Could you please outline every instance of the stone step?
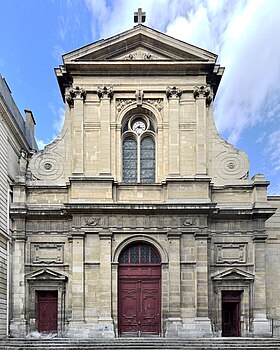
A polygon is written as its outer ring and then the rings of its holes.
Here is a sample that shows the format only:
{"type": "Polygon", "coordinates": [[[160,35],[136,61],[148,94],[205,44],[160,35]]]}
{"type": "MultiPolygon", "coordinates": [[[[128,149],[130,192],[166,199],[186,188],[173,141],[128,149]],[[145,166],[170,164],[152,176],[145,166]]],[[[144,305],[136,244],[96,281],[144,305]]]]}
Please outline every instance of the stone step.
{"type": "Polygon", "coordinates": [[[126,338],[104,339],[75,339],[56,338],[52,339],[32,339],[28,340],[24,339],[8,339],[0,340],[0,350],[44,350],[48,349],[71,350],[221,350],[225,349],[230,350],[280,350],[280,338],[274,338],[201,338],[189,339],[177,338],[126,338]]]}

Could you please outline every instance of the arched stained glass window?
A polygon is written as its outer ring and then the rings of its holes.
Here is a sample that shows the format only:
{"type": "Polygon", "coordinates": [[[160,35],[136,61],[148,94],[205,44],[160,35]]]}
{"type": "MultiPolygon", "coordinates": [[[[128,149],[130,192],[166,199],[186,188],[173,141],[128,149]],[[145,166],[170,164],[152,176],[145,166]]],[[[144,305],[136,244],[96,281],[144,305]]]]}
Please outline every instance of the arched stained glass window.
{"type": "Polygon", "coordinates": [[[137,183],[150,184],[155,183],[156,179],[155,163],[155,155],[156,151],[155,142],[155,131],[156,129],[151,120],[146,116],[137,114],[126,120],[122,127],[123,143],[123,151],[122,149],[123,157],[122,164],[123,182],[131,184],[137,183]]]}
{"type": "Polygon", "coordinates": [[[158,264],[160,263],[160,259],[159,255],[155,249],[150,245],[145,243],[139,242],[138,243],[131,245],[122,252],[119,258],[119,263],[130,264],[158,264]]]}
{"type": "Polygon", "coordinates": [[[128,137],[124,139],[123,144],[123,181],[127,183],[136,183],[137,181],[137,144],[136,140],[132,137],[128,137]]]}
{"type": "Polygon", "coordinates": [[[153,138],[149,136],[146,136],[148,137],[144,137],[141,141],[140,148],[140,182],[143,183],[154,183],[155,181],[155,143],[153,138]]]}

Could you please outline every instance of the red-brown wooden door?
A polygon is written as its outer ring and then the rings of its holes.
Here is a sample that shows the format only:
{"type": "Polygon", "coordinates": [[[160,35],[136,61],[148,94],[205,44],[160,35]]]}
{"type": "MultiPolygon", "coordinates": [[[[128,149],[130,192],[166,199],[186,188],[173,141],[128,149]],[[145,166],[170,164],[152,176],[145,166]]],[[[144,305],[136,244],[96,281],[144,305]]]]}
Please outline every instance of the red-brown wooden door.
{"type": "Polygon", "coordinates": [[[38,331],[44,333],[50,333],[57,332],[58,320],[58,296],[57,291],[37,291],[38,303],[38,331]]]}
{"type": "Polygon", "coordinates": [[[224,291],[222,297],[222,336],[229,337],[239,337],[241,334],[240,310],[241,296],[241,291],[224,291]]]}
{"type": "Polygon", "coordinates": [[[137,247],[133,246],[135,256],[130,260],[130,253],[126,255],[125,259],[120,258],[119,273],[119,334],[122,336],[134,336],[157,335],[161,334],[161,267],[158,257],[153,257],[151,251],[148,259],[143,259],[139,258],[138,263],[136,257],[138,248],[140,257],[141,250],[152,249],[148,245],[140,244],[137,247]],[[146,261],[143,263],[140,261],[146,261]]]}

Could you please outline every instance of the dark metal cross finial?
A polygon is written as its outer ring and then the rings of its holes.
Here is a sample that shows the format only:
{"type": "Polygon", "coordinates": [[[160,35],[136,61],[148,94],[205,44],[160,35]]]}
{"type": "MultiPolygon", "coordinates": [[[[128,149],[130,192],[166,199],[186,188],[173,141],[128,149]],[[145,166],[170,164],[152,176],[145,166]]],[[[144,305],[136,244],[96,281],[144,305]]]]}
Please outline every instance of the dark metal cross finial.
{"type": "Polygon", "coordinates": [[[138,8],[138,11],[136,12],[134,12],[134,23],[136,23],[140,24],[145,22],[146,20],[146,12],[142,12],[142,8],[138,8]]]}

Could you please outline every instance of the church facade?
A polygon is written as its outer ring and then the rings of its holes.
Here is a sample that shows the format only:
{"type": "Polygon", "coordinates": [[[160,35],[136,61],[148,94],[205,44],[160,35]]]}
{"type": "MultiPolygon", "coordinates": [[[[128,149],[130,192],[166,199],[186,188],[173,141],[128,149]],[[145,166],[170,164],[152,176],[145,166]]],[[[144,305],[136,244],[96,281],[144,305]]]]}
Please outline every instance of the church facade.
{"type": "Polygon", "coordinates": [[[98,41],[63,56],[63,64],[55,70],[66,109],[64,128],[58,138],[31,158],[26,169],[25,180],[14,184],[11,217],[13,221],[13,260],[11,282],[12,292],[10,330],[11,336],[24,336],[31,331],[56,332],[61,336],[78,337],[160,336],[173,337],[228,336],[270,336],[272,332],[271,322],[280,318],[279,231],[279,197],[267,197],[268,183],[261,174],[248,178],[249,162],[246,154],[230,145],[220,137],[214,124],[212,106],[223,72],[214,54],[175,39],[139,23],[132,29],[105,40],[98,41]]]}

